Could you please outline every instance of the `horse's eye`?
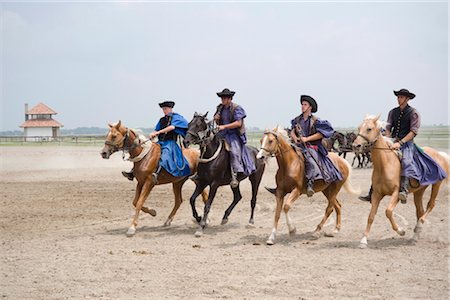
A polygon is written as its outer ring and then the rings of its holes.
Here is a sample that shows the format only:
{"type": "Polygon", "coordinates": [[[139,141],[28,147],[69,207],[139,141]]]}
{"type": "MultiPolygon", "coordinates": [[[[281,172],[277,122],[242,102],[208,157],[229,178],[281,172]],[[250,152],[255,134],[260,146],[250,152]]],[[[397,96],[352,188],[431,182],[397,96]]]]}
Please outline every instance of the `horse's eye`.
{"type": "Polygon", "coordinates": [[[273,143],[273,140],[269,140],[269,144],[273,143]]]}
{"type": "Polygon", "coordinates": [[[369,133],[372,129],[373,128],[368,128],[367,130],[369,133]]]}

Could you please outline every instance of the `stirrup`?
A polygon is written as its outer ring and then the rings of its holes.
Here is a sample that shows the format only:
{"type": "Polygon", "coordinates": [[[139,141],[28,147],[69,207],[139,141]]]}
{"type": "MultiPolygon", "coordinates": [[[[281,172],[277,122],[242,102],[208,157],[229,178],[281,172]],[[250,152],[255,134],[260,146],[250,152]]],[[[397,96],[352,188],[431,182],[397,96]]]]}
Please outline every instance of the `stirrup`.
{"type": "Polygon", "coordinates": [[[407,192],[403,191],[400,192],[398,197],[400,201],[402,204],[406,204],[407,202],[407,192]]]}
{"type": "Polygon", "coordinates": [[[235,178],[233,178],[230,183],[231,188],[235,188],[239,186],[239,181],[235,178]]]}
{"type": "Polygon", "coordinates": [[[152,173],[152,181],[154,184],[158,184],[158,174],[156,173],[152,173]]]}
{"type": "Polygon", "coordinates": [[[313,188],[311,187],[307,187],[307,191],[306,193],[308,197],[312,197],[314,194],[315,193],[313,188]]]}

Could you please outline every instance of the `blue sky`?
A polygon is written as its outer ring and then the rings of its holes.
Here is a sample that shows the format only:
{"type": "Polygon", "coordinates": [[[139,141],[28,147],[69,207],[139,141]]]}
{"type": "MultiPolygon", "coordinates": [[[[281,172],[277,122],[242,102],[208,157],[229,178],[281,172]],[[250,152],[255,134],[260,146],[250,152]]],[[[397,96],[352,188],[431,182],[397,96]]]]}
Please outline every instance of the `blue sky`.
{"type": "Polygon", "coordinates": [[[306,94],[313,96],[319,104],[318,116],[328,120],[336,127],[357,126],[366,114],[380,114],[385,120],[389,110],[397,105],[394,89],[407,88],[418,96],[410,103],[421,112],[423,125],[448,124],[448,2],[286,2],[282,3],[260,2],[180,2],[176,3],[160,2],[1,2],[2,86],[0,131],[17,129],[23,121],[24,102],[31,107],[42,101],[59,113],[54,117],[68,129],[85,126],[106,127],[107,122],[115,122],[120,119],[129,127],[153,127],[163,113],[156,103],[166,100],[176,101],[175,110],[190,120],[195,112],[213,112],[220,99],[215,94],[226,87],[236,91],[234,102],[241,104],[247,112],[247,125],[263,128],[289,124],[291,119],[300,113],[299,95],[306,94]]]}

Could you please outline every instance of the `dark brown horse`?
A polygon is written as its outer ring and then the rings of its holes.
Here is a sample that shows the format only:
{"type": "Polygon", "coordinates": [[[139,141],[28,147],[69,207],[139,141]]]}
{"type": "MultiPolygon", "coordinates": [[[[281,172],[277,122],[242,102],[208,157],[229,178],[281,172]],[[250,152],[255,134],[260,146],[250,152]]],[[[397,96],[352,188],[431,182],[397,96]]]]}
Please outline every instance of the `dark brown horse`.
{"type": "MultiPolygon", "coordinates": [[[[282,128],[276,128],[273,130],[266,130],[261,141],[261,149],[256,157],[261,158],[271,156],[275,156],[279,167],[275,178],[277,185],[275,193],[277,205],[276,208],[273,228],[271,234],[266,242],[269,246],[274,244],[274,243],[282,208],[286,216],[289,233],[293,233],[297,230],[292,226],[288,212],[292,204],[302,193],[306,193],[305,165],[303,155],[299,156],[287,139],[287,135],[282,128]],[[289,198],[284,203],[284,198],[290,192],[289,198]]],[[[335,153],[331,152],[327,155],[342,174],[344,180],[328,183],[322,180],[318,181],[313,185],[316,192],[322,191],[328,200],[328,204],[322,221],[318,224],[314,234],[316,237],[320,236],[323,226],[330,215],[335,209],[336,213],[336,224],[334,232],[329,235],[337,234],[340,230],[341,226],[341,205],[337,198],[337,196],[342,187],[352,194],[357,194],[360,192],[353,190],[350,183],[351,167],[347,161],[335,153]]]]}
{"type": "MultiPolygon", "coordinates": [[[[152,174],[156,169],[158,165],[161,153],[161,149],[159,144],[146,140],[144,136],[139,136],[131,129],[126,128],[120,121],[114,125],[109,124],[110,130],[106,136],[105,145],[101,152],[101,156],[105,159],[109,159],[110,155],[120,150],[129,152],[130,157],[130,161],[134,162],[133,173],[138,182],[133,203],[136,209],[131,225],[127,232],[127,236],[133,236],[135,233],[140,210],[156,217],[156,210],[145,207],[144,203],[155,185],[152,179],[152,174]]],[[[182,195],[181,190],[183,185],[190,176],[180,177],[174,177],[163,169],[158,178],[158,185],[163,184],[172,183],[175,200],[174,206],[169,216],[163,226],[169,226],[182,202],[182,195]]],[[[183,154],[187,159],[191,171],[191,175],[196,172],[200,154],[198,150],[194,149],[183,149],[183,154]]],[[[206,201],[208,195],[201,189],[203,200],[206,201]]]]}
{"type": "MultiPolygon", "coordinates": [[[[188,132],[185,139],[186,146],[191,143],[200,145],[200,149],[202,154],[199,162],[197,174],[198,178],[196,189],[190,199],[194,218],[198,221],[200,226],[195,235],[201,236],[205,227],[209,211],[216,194],[217,190],[220,186],[229,185],[231,180],[230,159],[229,152],[226,150],[225,143],[214,131],[212,127],[212,121],[208,122],[206,118],[207,114],[202,115],[196,113],[189,124],[188,132]],[[195,201],[201,191],[210,185],[209,196],[204,208],[204,212],[203,217],[198,216],[195,206],[195,201]]],[[[252,187],[251,212],[249,223],[254,224],[254,211],[256,203],[258,189],[265,167],[264,161],[260,159],[256,159],[256,155],[258,151],[255,147],[247,146],[256,167],[256,171],[248,176],[252,187]]],[[[233,201],[225,212],[222,220],[222,224],[227,223],[228,217],[233,209],[242,198],[239,187],[231,188],[233,192],[233,201]]],[[[237,180],[241,181],[247,177],[242,174],[238,174],[237,180]]]]}

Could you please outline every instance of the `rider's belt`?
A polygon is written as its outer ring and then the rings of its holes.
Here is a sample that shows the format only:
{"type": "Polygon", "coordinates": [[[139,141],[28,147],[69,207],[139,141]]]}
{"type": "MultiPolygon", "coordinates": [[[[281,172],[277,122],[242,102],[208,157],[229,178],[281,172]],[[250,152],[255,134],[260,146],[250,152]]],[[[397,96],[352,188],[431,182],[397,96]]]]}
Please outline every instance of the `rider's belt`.
{"type": "Polygon", "coordinates": [[[309,145],[311,144],[307,145],[307,147],[315,150],[318,151],[318,146],[316,145],[309,145]]]}
{"type": "Polygon", "coordinates": [[[178,135],[172,132],[170,132],[165,134],[161,134],[158,136],[158,140],[161,141],[167,141],[172,140],[176,141],[178,136],[178,135]]]}

